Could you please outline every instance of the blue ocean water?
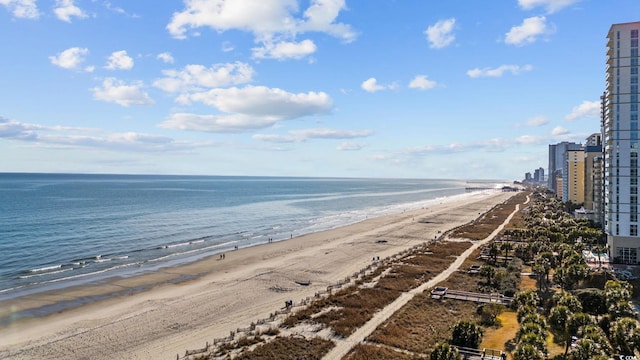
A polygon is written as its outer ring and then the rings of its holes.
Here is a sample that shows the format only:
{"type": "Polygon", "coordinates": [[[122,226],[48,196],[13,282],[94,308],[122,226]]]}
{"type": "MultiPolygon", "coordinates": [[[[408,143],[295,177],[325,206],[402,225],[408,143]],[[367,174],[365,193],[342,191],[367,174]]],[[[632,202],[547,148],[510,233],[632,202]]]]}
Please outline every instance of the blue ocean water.
{"type": "Polygon", "coordinates": [[[39,174],[0,173],[0,300],[7,299],[54,288],[83,284],[115,276],[130,276],[192,261],[217,253],[267,242],[271,237],[275,241],[360,221],[366,218],[423,206],[436,199],[465,193],[466,180],[415,180],[254,177],[39,174]]]}

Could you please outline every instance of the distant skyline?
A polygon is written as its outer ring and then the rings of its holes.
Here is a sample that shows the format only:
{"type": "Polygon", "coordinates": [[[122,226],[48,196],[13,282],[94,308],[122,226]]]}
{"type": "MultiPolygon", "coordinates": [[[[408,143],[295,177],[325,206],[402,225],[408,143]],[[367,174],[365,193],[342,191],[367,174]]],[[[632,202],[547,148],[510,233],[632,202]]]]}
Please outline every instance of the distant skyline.
{"type": "Polygon", "coordinates": [[[559,0],[431,1],[259,0],[112,1],[99,0],[0,0],[2,95],[0,99],[0,172],[35,172],[279,176],[490,179],[521,180],[526,172],[548,165],[548,145],[564,141],[584,143],[586,137],[599,130],[599,98],[605,87],[606,36],[611,24],[640,21],[640,0],[559,0]]]}

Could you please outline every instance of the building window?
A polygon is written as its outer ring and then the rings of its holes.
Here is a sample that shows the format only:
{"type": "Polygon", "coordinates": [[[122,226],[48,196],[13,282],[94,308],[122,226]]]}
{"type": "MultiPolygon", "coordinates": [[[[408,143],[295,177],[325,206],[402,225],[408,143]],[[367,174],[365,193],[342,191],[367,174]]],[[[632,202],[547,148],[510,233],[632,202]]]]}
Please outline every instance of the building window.
{"type": "MultiPolygon", "coordinates": [[[[634,38],[638,38],[638,31],[637,29],[633,29],[632,31],[631,29],[631,36],[629,37],[634,38]]],[[[618,34],[619,36],[619,31],[618,34]]]]}
{"type": "Polygon", "coordinates": [[[631,61],[631,66],[637,66],[638,64],[638,58],[632,58],[631,61]]]}
{"type": "Polygon", "coordinates": [[[632,75],[637,75],[638,73],[638,68],[636,67],[631,67],[630,71],[632,75]]]}
{"type": "Polygon", "coordinates": [[[635,39],[631,39],[631,47],[638,47],[638,40],[637,38],[635,39]]]}
{"type": "Polygon", "coordinates": [[[633,84],[637,84],[638,82],[638,77],[636,76],[631,76],[630,79],[630,83],[633,84]]]}
{"type": "Polygon", "coordinates": [[[635,264],[637,261],[637,253],[636,248],[617,248],[617,255],[619,259],[618,260],[623,263],[628,264],[635,264]]]}
{"type": "Polygon", "coordinates": [[[630,236],[637,236],[638,234],[638,226],[635,224],[631,224],[630,227],[630,236]]]}
{"type": "Polygon", "coordinates": [[[638,57],[638,48],[632,48],[631,51],[631,57],[638,57]]]}
{"type": "Polygon", "coordinates": [[[631,88],[631,93],[638,93],[638,85],[632,85],[631,88]]]}

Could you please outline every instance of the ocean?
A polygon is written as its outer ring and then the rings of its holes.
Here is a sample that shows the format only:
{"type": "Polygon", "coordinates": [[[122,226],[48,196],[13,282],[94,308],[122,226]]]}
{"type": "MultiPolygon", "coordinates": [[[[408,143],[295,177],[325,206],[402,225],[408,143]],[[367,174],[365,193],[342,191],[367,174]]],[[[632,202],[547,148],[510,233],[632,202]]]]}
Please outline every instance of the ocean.
{"type": "Polygon", "coordinates": [[[267,242],[285,240],[291,237],[354,223],[368,218],[426,206],[445,197],[464,196],[468,182],[463,180],[427,180],[258,177],[44,174],[0,173],[0,301],[48,290],[86,284],[114,277],[129,277],[198,260],[214,254],[267,242]]]}

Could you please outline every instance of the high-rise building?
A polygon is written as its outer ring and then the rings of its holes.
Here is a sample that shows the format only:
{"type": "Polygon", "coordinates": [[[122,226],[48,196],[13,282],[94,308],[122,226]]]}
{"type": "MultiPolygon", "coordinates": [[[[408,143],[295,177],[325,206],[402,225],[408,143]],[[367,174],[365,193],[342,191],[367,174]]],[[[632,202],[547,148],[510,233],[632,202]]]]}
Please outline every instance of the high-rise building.
{"type": "Polygon", "coordinates": [[[585,161],[584,149],[581,148],[576,150],[568,150],[565,154],[566,166],[563,172],[563,185],[562,202],[571,202],[575,204],[584,204],[585,186],[585,161]]]}
{"type": "Polygon", "coordinates": [[[640,139],[638,134],[638,70],[639,55],[638,50],[640,22],[612,24],[607,36],[607,62],[606,87],[603,98],[603,117],[602,127],[604,154],[604,192],[605,228],[610,254],[615,260],[625,263],[638,263],[640,248],[640,238],[638,234],[638,144],[640,139]]]}
{"type": "Polygon", "coordinates": [[[544,170],[541,166],[540,168],[534,170],[534,175],[533,180],[538,183],[540,184],[544,182],[544,170]]]}
{"type": "Polygon", "coordinates": [[[587,218],[599,224],[603,224],[602,202],[602,153],[601,134],[597,133],[587,138],[584,149],[584,189],[585,193],[584,198],[584,206],[587,218]]]}
{"type": "Polygon", "coordinates": [[[551,191],[555,192],[558,197],[562,198],[563,189],[563,185],[558,183],[557,178],[564,178],[566,171],[566,152],[569,150],[579,150],[583,145],[570,142],[562,142],[557,144],[550,144],[549,147],[548,183],[548,187],[551,191]]]}

